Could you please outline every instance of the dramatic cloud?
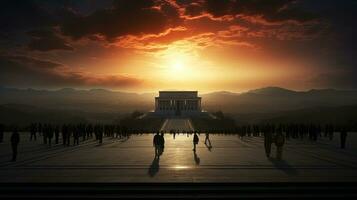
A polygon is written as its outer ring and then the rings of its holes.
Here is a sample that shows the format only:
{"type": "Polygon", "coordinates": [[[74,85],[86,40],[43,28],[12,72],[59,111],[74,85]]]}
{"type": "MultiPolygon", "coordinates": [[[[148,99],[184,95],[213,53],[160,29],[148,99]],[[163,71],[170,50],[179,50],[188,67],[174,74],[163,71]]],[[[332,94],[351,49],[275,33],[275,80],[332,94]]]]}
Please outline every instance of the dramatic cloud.
{"type": "MultiPolygon", "coordinates": [[[[270,71],[275,78],[280,79],[277,74],[298,73],[301,81],[311,82],[312,77],[320,77],[313,83],[320,86],[322,82],[329,82],[333,85],[357,87],[355,81],[344,81],[343,75],[355,74],[357,48],[355,44],[357,31],[356,19],[357,3],[352,0],[338,2],[331,0],[306,1],[302,0],[90,0],[60,0],[54,1],[24,0],[20,2],[3,0],[0,9],[0,30],[1,84],[25,85],[25,81],[28,85],[57,85],[123,87],[138,85],[141,81],[136,77],[143,77],[149,83],[152,76],[167,77],[178,71],[168,69],[184,65],[193,69],[200,64],[202,70],[214,66],[227,74],[221,76],[219,81],[224,82],[229,77],[232,84],[238,78],[233,76],[238,70],[250,72],[238,74],[247,77],[251,77],[251,81],[263,81],[254,79],[262,72],[261,79],[267,79],[263,72],[270,71]],[[336,68],[340,69],[336,76],[332,76],[336,68]],[[279,63],[287,67],[276,67],[279,63]],[[262,65],[254,63],[263,60],[262,65]],[[164,72],[155,69],[167,69],[164,72]]],[[[202,79],[216,81],[216,77],[207,73],[202,79]]]]}
{"type": "Polygon", "coordinates": [[[29,49],[34,50],[40,51],[61,50],[73,50],[73,46],[72,48],[65,40],[54,33],[54,31],[50,30],[34,30],[36,31],[31,31],[28,33],[32,38],[32,39],[28,45],[29,49]]]}
{"type": "Polygon", "coordinates": [[[69,86],[80,87],[119,87],[123,88],[133,86],[141,85],[141,80],[137,79],[137,78],[125,75],[94,75],[87,73],[78,71],[74,71],[67,67],[61,64],[49,61],[44,61],[29,57],[19,56],[0,56],[0,85],[10,85],[20,87],[32,86],[41,87],[45,86],[48,87],[65,87],[69,86]]]}
{"type": "Polygon", "coordinates": [[[115,2],[112,9],[99,10],[88,16],[74,15],[65,22],[62,27],[63,33],[76,39],[93,34],[99,34],[105,36],[109,41],[121,36],[132,35],[157,34],[163,32],[167,29],[176,26],[181,22],[177,10],[167,3],[155,4],[154,1],[145,0],[129,1],[120,0],[115,2]]]}

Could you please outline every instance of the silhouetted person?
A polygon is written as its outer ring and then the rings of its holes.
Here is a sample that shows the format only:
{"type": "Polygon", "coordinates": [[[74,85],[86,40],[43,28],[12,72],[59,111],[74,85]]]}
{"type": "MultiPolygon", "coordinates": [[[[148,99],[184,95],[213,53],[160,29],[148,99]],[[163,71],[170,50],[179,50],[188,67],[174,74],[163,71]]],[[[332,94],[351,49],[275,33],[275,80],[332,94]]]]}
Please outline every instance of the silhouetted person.
{"type": "Polygon", "coordinates": [[[98,134],[99,139],[98,137],[99,140],[99,143],[102,144],[103,140],[103,131],[101,128],[98,134]]]}
{"type": "Polygon", "coordinates": [[[55,134],[55,143],[58,144],[59,142],[59,136],[60,130],[59,125],[56,125],[54,132],[55,134]]]}
{"type": "Polygon", "coordinates": [[[153,145],[155,149],[155,157],[159,157],[160,145],[160,137],[159,132],[157,132],[153,139],[153,145]]]}
{"type": "Polygon", "coordinates": [[[159,156],[161,156],[164,151],[165,144],[164,133],[165,132],[161,132],[161,135],[159,137],[159,156]]]}
{"type": "Polygon", "coordinates": [[[0,124],[0,143],[4,142],[3,141],[4,131],[4,125],[2,124],[0,124]]]}
{"type": "Polygon", "coordinates": [[[282,133],[278,133],[277,135],[276,133],[275,142],[277,149],[277,159],[280,160],[282,159],[283,147],[283,146],[285,142],[285,138],[283,134],[282,133]]]}
{"type": "Polygon", "coordinates": [[[47,140],[48,136],[47,131],[48,128],[46,124],[44,125],[43,125],[42,129],[43,143],[46,144],[47,144],[47,140]]]}
{"type": "Polygon", "coordinates": [[[17,151],[18,145],[20,141],[20,137],[18,132],[17,129],[18,128],[15,128],[11,136],[11,140],[12,154],[12,160],[13,162],[16,161],[17,155],[17,151]]]}
{"type": "Polygon", "coordinates": [[[30,140],[31,142],[34,138],[35,142],[37,138],[36,139],[37,125],[34,123],[33,122],[30,126],[30,140]]]}
{"type": "Polygon", "coordinates": [[[196,151],[196,145],[197,145],[199,141],[199,137],[197,135],[195,131],[193,139],[193,147],[194,145],[193,151],[196,151]]]}
{"type": "Polygon", "coordinates": [[[52,140],[54,133],[53,134],[53,129],[52,125],[48,125],[47,130],[46,129],[48,140],[49,146],[53,145],[52,144],[52,140]]]}
{"type": "Polygon", "coordinates": [[[79,145],[79,128],[78,127],[74,127],[73,136],[73,145],[79,145]]]}
{"type": "Polygon", "coordinates": [[[341,148],[344,149],[345,149],[346,140],[347,136],[347,132],[346,129],[343,128],[341,131],[340,136],[341,148]]]}
{"type": "Polygon", "coordinates": [[[268,131],[264,133],[264,140],[265,152],[267,157],[270,157],[271,150],[271,146],[273,142],[273,140],[272,133],[269,131],[268,131]]]}
{"type": "Polygon", "coordinates": [[[205,142],[204,142],[207,146],[207,142],[210,144],[208,146],[210,147],[211,146],[211,142],[209,137],[209,133],[206,133],[205,136],[205,142]]]}
{"type": "Polygon", "coordinates": [[[63,146],[66,146],[67,144],[68,130],[68,126],[67,125],[63,125],[62,128],[61,133],[62,131],[62,138],[63,146]]]}

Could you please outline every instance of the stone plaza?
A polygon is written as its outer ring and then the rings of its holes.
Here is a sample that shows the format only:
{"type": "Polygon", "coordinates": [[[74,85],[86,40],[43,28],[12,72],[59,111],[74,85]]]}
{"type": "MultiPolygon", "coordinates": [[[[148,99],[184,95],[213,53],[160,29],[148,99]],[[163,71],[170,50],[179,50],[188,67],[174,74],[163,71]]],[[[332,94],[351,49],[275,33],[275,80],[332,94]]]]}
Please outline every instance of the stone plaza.
{"type": "MultiPolygon", "coordinates": [[[[149,182],[326,182],[353,181],[357,180],[357,133],[349,133],[347,139],[347,149],[339,149],[339,133],[335,133],[334,139],[330,141],[326,138],[321,138],[316,142],[308,140],[293,139],[287,140],[284,146],[283,160],[275,160],[275,147],[273,146],[271,159],[265,156],[263,137],[240,137],[236,135],[210,134],[211,146],[205,144],[205,133],[199,135],[200,140],[196,152],[192,151],[192,135],[182,134],[165,134],[165,150],[159,159],[154,159],[153,134],[132,135],[127,139],[110,138],[105,137],[101,145],[93,139],[82,142],[77,146],[64,147],[61,143],[50,146],[42,144],[42,140],[39,136],[36,141],[29,141],[29,133],[21,132],[21,140],[19,146],[19,154],[16,162],[10,162],[11,156],[11,146],[9,140],[11,133],[5,133],[4,142],[0,144],[0,182],[149,182]]],[[[167,126],[178,128],[182,125],[186,126],[188,122],[170,119],[167,126]]]]}

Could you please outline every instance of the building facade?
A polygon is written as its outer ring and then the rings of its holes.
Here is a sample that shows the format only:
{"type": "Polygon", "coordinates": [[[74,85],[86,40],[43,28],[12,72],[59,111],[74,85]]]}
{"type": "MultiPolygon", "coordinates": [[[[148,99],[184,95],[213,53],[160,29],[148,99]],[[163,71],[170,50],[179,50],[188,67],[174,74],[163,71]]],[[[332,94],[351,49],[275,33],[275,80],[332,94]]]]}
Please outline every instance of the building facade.
{"type": "Polygon", "coordinates": [[[155,98],[155,112],[156,114],[173,116],[182,116],[200,114],[202,110],[201,107],[201,97],[198,97],[198,92],[196,91],[159,91],[159,96],[155,98]]]}

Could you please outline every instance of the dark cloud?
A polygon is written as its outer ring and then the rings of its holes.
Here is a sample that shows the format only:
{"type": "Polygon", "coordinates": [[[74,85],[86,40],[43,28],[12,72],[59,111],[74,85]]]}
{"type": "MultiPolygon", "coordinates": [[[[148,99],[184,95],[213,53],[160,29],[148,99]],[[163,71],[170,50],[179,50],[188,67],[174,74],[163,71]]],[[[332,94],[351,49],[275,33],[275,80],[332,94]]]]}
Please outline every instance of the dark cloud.
{"type": "Polygon", "coordinates": [[[73,50],[73,46],[72,48],[64,39],[60,37],[52,30],[34,30],[27,33],[32,37],[32,38],[28,46],[30,50],[44,51],[57,50],[73,50]]]}
{"type": "Polygon", "coordinates": [[[261,16],[265,19],[269,21],[277,21],[294,20],[302,22],[314,19],[316,16],[309,12],[302,9],[299,5],[298,1],[294,0],[230,0],[206,0],[204,1],[179,1],[179,5],[185,8],[185,14],[191,16],[200,15],[205,12],[211,14],[215,17],[221,17],[227,15],[231,15],[233,16],[238,15],[261,16]]]}
{"type": "Polygon", "coordinates": [[[104,36],[109,40],[115,39],[117,37],[128,35],[159,34],[169,28],[178,26],[180,20],[178,11],[169,4],[165,3],[157,4],[158,7],[154,7],[155,1],[146,0],[128,1],[120,0],[114,2],[114,7],[110,9],[99,10],[92,14],[87,16],[76,15],[62,24],[62,32],[66,35],[70,36],[75,39],[78,39],[82,37],[95,34],[99,34],[104,36]]]}
{"type": "Polygon", "coordinates": [[[191,17],[197,16],[201,15],[204,11],[204,9],[202,5],[197,3],[192,3],[188,4],[185,8],[185,15],[187,15],[191,17]]]}
{"type": "MultiPolygon", "coordinates": [[[[28,68],[35,69],[52,69],[63,65],[61,64],[49,61],[42,60],[25,56],[1,56],[0,59],[4,61],[8,61],[16,63],[20,65],[25,66],[28,68]]],[[[3,68],[7,68],[7,65],[4,65],[3,68]]]]}
{"type": "Polygon", "coordinates": [[[113,87],[111,88],[133,86],[140,84],[141,80],[131,77],[116,75],[93,76],[79,71],[62,70],[60,69],[66,67],[56,62],[46,61],[24,56],[0,56],[0,85],[3,85],[15,87],[44,87],[42,86],[51,87],[82,87],[86,86],[99,87],[113,87]]]}
{"type": "Polygon", "coordinates": [[[2,32],[9,32],[29,29],[29,28],[33,29],[34,28],[46,26],[54,24],[54,19],[51,14],[44,9],[38,6],[37,1],[26,0],[20,1],[22,2],[10,0],[2,0],[0,8],[0,25],[1,23],[0,30],[2,32]]]}
{"type": "Polygon", "coordinates": [[[322,72],[310,80],[309,83],[313,87],[329,88],[348,89],[357,89],[357,79],[355,78],[357,73],[356,70],[348,71],[342,71],[336,70],[338,71],[328,72],[322,72]]]}
{"type": "Polygon", "coordinates": [[[233,12],[232,14],[232,9],[234,5],[233,1],[229,0],[222,0],[218,1],[214,0],[206,0],[204,5],[207,12],[211,14],[216,17],[221,17],[219,16],[234,14],[233,12]]]}

